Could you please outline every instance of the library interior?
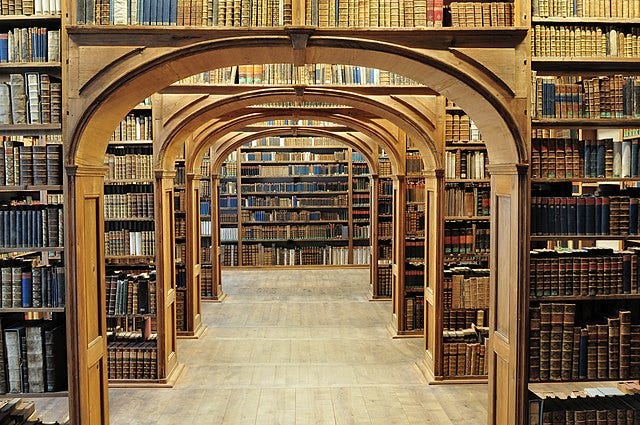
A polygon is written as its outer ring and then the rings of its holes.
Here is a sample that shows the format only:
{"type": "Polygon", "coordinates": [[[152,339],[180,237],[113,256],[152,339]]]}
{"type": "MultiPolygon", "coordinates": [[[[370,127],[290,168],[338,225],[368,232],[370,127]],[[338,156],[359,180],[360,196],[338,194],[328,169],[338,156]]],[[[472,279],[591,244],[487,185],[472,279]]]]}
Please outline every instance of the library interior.
{"type": "Polygon", "coordinates": [[[509,425],[640,424],[640,0],[0,0],[0,423],[147,424],[348,424],[467,424],[509,425]]]}

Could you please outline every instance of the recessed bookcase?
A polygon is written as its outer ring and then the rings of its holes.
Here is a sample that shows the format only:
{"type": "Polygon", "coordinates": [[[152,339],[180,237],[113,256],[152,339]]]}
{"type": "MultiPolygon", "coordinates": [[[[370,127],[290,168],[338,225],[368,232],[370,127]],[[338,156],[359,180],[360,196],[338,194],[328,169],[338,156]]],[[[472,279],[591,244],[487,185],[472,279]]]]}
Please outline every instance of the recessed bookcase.
{"type": "Polygon", "coordinates": [[[200,261],[201,269],[201,300],[217,300],[217,293],[214,287],[213,263],[212,254],[212,238],[213,234],[212,219],[212,192],[213,182],[210,152],[206,152],[200,167],[200,236],[201,238],[200,243],[201,257],[200,261]]]}
{"type": "Polygon", "coordinates": [[[1,12],[0,19],[0,281],[2,292],[0,307],[0,393],[57,396],[67,396],[65,305],[66,282],[64,268],[63,187],[62,94],[60,48],[61,19],[59,10],[35,10],[33,5],[26,4],[1,12]]]}
{"type": "Polygon", "coordinates": [[[434,322],[427,325],[435,327],[434,331],[427,333],[435,335],[435,346],[432,373],[436,382],[486,382],[487,377],[486,338],[489,315],[489,249],[490,189],[487,152],[478,129],[472,119],[460,108],[447,100],[445,115],[445,144],[444,205],[443,272],[436,294],[437,313],[434,322]]]}
{"type": "Polygon", "coordinates": [[[378,177],[373,179],[374,185],[372,189],[372,210],[371,219],[372,229],[376,230],[376,234],[371,240],[372,247],[371,282],[371,299],[390,300],[392,296],[393,275],[392,266],[393,240],[393,184],[391,162],[384,150],[380,149],[378,160],[378,177]]]}
{"type": "Polygon", "coordinates": [[[335,140],[321,137],[272,137],[256,140],[232,152],[220,169],[219,214],[220,224],[221,259],[223,266],[332,265],[368,265],[370,261],[369,222],[371,197],[368,166],[361,156],[335,140]]]}
{"type": "Polygon", "coordinates": [[[105,156],[105,165],[108,171],[105,178],[104,195],[106,299],[108,342],[109,381],[111,385],[133,385],[159,382],[162,378],[158,353],[158,285],[156,281],[156,243],[154,186],[152,109],[148,98],[129,113],[115,130],[105,156]]]}
{"type": "Polygon", "coordinates": [[[638,89],[637,32],[640,25],[640,11],[634,2],[577,2],[574,6],[533,1],[532,67],[534,71],[532,87],[531,218],[528,330],[528,374],[531,421],[546,420],[561,416],[577,421],[582,417],[608,416],[629,407],[637,413],[637,406],[624,397],[605,397],[585,391],[585,387],[610,387],[612,382],[640,378],[640,340],[636,340],[640,327],[640,312],[638,308],[637,207],[639,194],[638,135],[640,108],[637,99],[638,89]],[[569,391],[587,397],[583,404],[555,398],[549,394],[569,391]],[[570,39],[582,40],[586,43],[563,43],[570,39]],[[552,37],[562,42],[552,45],[552,37]]]}
{"type": "Polygon", "coordinates": [[[175,265],[174,276],[176,288],[176,330],[178,333],[187,331],[187,313],[186,309],[187,295],[187,220],[186,178],[185,160],[182,158],[177,160],[175,164],[174,193],[174,233],[175,240],[174,251],[175,265]]]}

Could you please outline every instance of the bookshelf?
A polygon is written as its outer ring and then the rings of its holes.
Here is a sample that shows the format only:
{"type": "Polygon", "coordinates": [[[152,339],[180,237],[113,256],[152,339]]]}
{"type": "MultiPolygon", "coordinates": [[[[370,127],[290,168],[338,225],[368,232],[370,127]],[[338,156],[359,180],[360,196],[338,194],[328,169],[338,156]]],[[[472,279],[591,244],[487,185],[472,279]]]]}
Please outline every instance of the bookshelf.
{"type": "Polygon", "coordinates": [[[594,414],[606,416],[638,402],[625,396],[605,397],[588,393],[584,402],[560,399],[556,396],[568,387],[577,393],[587,387],[609,387],[610,381],[636,379],[640,376],[634,332],[638,331],[636,233],[637,162],[638,108],[634,95],[638,69],[636,38],[639,14],[631,2],[604,1],[578,2],[572,8],[559,4],[533,1],[532,68],[531,219],[528,330],[528,362],[529,414],[531,419],[561,416],[574,419],[594,414]],[[564,43],[551,50],[549,40],[559,35],[564,39],[585,40],[585,43],[564,43]]]}
{"type": "MultiPolygon", "coordinates": [[[[212,173],[211,155],[209,149],[204,156],[200,166],[200,224],[200,249],[201,255],[200,259],[201,275],[201,298],[203,301],[210,300],[217,300],[218,293],[214,286],[214,282],[220,282],[216,278],[214,281],[214,272],[212,255],[213,235],[213,222],[214,218],[212,215],[212,189],[214,185],[214,177],[212,173]]],[[[216,180],[216,187],[219,187],[216,180]]],[[[217,219],[220,220],[220,215],[217,219]]]]}
{"type": "Polygon", "coordinates": [[[433,377],[436,383],[487,382],[486,338],[488,333],[490,288],[489,271],[489,251],[490,189],[487,152],[481,134],[472,119],[459,107],[447,99],[445,108],[444,123],[445,159],[443,213],[444,224],[443,249],[443,266],[442,275],[435,289],[437,314],[429,326],[428,334],[434,335],[433,361],[429,365],[429,375],[433,377]]]}
{"type": "Polygon", "coordinates": [[[155,179],[153,163],[153,135],[152,114],[149,98],[128,113],[114,131],[106,153],[104,161],[107,172],[104,183],[104,206],[106,293],[108,383],[113,386],[154,384],[162,381],[162,362],[158,352],[162,334],[158,329],[159,307],[159,285],[156,268],[156,252],[155,179]]]}
{"type": "Polygon", "coordinates": [[[361,155],[331,139],[319,137],[271,137],[257,140],[231,153],[220,169],[219,217],[220,223],[221,260],[223,266],[366,265],[370,264],[370,177],[368,166],[361,155]]]}
{"type": "Polygon", "coordinates": [[[373,177],[372,192],[372,217],[372,230],[378,236],[371,239],[372,246],[371,283],[371,299],[390,300],[392,297],[393,278],[392,263],[392,257],[394,240],[393,227],[394,207],[393,203],[394,197],[392,172],[390,159],[381,148],[378,158],[378,175],[373,177]]]}
{"type": "Polygon", "coordinates": [[[67,375],[65,322],[67,310],[65,303],[66,285],[65,269],[63,172],[63,145],[61,120],[60,35],[61,21],[59,11],[45,14],[26,5],[0,17],[0,281],[2,296],[0,302],[0,394],[67,396],[67,375]]]}
{"type": "Polygon", "coordinates": [[[186,174],[184,157],[175,161],[175,175],[173,188],[174,194],[174,236],[175,240],[174,249],[175,268],[174,272],[174,276],[176,288],[176,330],[178,334],[187,331],[187,313],[186,309],[187,297],[187,223],[187,203],[186,174]]]}

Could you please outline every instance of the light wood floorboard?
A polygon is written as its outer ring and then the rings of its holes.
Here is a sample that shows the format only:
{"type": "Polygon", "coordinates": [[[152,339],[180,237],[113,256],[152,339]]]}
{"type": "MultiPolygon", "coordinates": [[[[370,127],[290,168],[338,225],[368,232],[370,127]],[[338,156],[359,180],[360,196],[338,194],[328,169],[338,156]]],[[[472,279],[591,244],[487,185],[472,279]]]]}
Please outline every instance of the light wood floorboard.
{"type": "MultiPolygon", "coordinates": [[[[208,329],[200,340],[178,340],[178,359],[187,366],[173,389],[110,389],[111,423],[138,425],[165,424],[286,425],[435,424],[484,425],[487,417],[487,385],[427,385],[414,363],[422,358],[423,339],[392,339],[385,327],[391,319],[390,302],[368,302],[368,271],[362,269],[308,270],[260,270],[224,271],[223,284],[227,297],[224,303],[203,303],[203,320],[208,329]]],[[[66,413],[66,399],[38,400],[38,410],[45,419],[54,420],[66,413]]]]}

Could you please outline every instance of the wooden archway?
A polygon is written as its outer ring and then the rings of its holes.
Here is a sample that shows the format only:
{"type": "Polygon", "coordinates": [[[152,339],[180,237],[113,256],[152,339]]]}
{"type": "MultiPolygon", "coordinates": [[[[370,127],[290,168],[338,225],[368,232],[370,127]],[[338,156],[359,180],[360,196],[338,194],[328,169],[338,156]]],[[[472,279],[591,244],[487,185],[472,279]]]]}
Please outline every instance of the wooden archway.
{"type": "MultiPolygon", "coordinates": [[[[79,27],[67,27],[66,57],[69,61],[65,81],[69,113],[65,126],[67,174],[67,245],[66,258],[69,286],[68,330],[69,337],[70,415],[73,422],[86,424],[108,423],[108,401],[106,381],[106,351],[104,301],[104,283],[102,242],[102,161],[111,132],[123,116],[143,98],[182,78],[213,68],[242,64],[279,63],[340,63],[373,67],[399,73],[426,85],[453,100],[471,116],[487,139],[487,148],[492,161],[492,189],[491,304],[489,361],[490,367],[489,424],[514,425],[524,422],[525,384],[523,351],[516,346],[523,341],[526,310],[524,305],[528,259],[527,239],[528,221],[528,108],[529,77],[527,62],[526,30],[502,31],[490,48],[479,47],[474,35],[443,31],[371,31],[355,32],[356,36],[340,29],[312,30],[308,28],[266,29],[245,34],[241,32],[177,29],[135,29],[97,32],[79,27]]],[[[171,175],[159,172],[157,177],[160,187],[170,182],[171,175]]],[[[166,288],[167,305],[173,306],[171,288],[166,288]]],[[[159,274],[168,270],[167,265],[158,262],[159,274]]],[[[170,194],[160,193],[159,203],[170,194]]],[[[160,223],[164,231],[169,229],[168,223],[160,223]]],[[[169,342],[167,353],[175,348],[169,342]]]]}

